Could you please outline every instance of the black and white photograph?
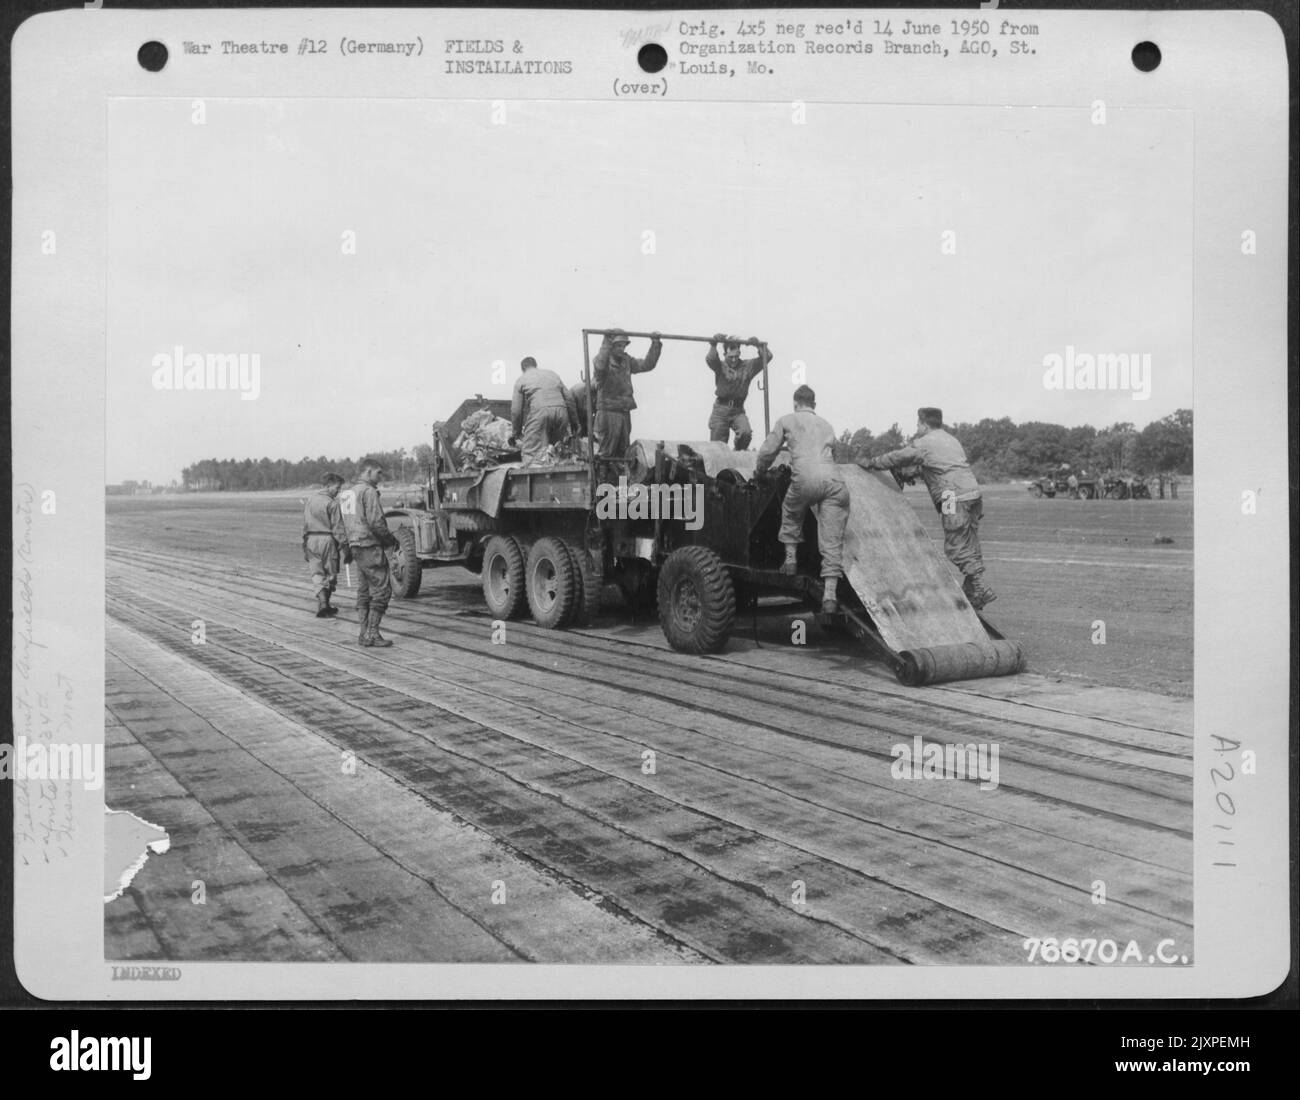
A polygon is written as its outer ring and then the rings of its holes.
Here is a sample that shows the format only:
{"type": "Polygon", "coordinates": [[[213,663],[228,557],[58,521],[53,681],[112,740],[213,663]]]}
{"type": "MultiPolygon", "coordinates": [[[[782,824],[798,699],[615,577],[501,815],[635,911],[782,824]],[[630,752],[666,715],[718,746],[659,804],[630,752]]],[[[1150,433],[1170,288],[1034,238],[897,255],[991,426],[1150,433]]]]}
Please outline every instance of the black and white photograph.
{"type": "MultiPolygon", "coordinates": [[[[982,993],[1186,992],[1205,976],[1262,992],[1286,955],[1286,667],[1286,63],[1268,17],[1183,23],[1143,14],[970,10],[634,12],[102,12],[120,64],[96,102],[94,205],[60,223],[55,202],[15,170],[15,215],[48,234],[15,274],[15,693],[12,747],[20,918],[40,907],[42,863],[74,862],[103,983],[123,997],[418,995],[446,964],[470,964],[465,996],[489,996],[538,963],[589,989],[746,990],[788,996],[961,995],[978,969],[982,993]],[[1261,920],[1251,969],[1224,968],[1220,909],[1247,901],[1261,920]],[[63,368],[85,381],[58,433],[18,404],[63,368]],[[56,265],[94,236],[80,320],[48,298],[56,265]],[[1256,60],[1253,82],[1229,94],[1202,67],[1211,48],[1256,60]],[[343,964],[411,964],[371,980],[343,964]]],[[[83,34],[68,12],[32,34],[83,34]]]]}

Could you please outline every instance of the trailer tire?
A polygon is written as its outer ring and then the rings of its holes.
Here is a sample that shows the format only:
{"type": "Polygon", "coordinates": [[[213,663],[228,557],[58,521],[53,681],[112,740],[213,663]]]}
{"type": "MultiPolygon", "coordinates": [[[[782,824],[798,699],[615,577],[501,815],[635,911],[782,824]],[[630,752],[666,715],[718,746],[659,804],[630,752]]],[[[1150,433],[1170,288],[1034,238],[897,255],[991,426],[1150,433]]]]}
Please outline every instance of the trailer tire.
{"type": "Polygon", "coordinates": [[[526,590],[529,607],[537,625],[550,629],[557,629],[567,624],[573,612],[577,586],[577,568],[564,541],[550,536],[537,539],[529,551],[526,568],[526,590]]]}
{"type": "Polygon", "coordinates": [[[1040,498],[1044,495],[1042,486],[1038,484],[1031,484],[1029,490],[1032,497],[1036,498],[1040,498]]]}
{"type": "Polygon", "coordinates": [[[517,542],[509,536],[496,535],[489,540],[484,551],[481,570],[484,600],[493,619],[510,619],[519,617],[525,605],[525,565],[524,556],[517,542]]]}
{"type": "Polygon", "coordinates": [[[408,599],[418,595],[422,577],[422,566],[418,557],[415,530],[409,526],[398,526],[393,529],[393,533],[397,540],[397,545],[388,549],[387,554],[390,566],[393,594],[397,599],[408,599]]]}
{"type": "Polygon", "coordinates": [[[698,654],[719,652],[724,648],[733,626],[736,610],[734,585],[721,560],[715,552],[703,546],[686,546],[671,552],[660,572],[658,586],[659,614],[662,629],[671,646],[678,651],[698,654]]]}
{"type": "Polygon", "coordinates": [[[583,546],[575,542],[565,542],[575,569],[575,596],[571,619],[573,624],[579,626],[588,626],[597,617],[600,608],[603,582],[590,555],[583,546]]]}

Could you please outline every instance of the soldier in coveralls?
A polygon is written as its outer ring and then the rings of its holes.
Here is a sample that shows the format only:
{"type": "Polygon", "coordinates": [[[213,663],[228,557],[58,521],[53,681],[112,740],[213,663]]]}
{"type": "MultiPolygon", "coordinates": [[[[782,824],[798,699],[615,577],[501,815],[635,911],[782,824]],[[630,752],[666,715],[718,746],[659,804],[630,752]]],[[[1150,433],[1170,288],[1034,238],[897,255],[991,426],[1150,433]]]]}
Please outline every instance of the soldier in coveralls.
{"type": "Polygon", "coordinates": [[[744,406],[752,380],[760,374],[772,357],[770,349],[760,347],[760,356],[743,362],[740,357],[740,338],[735,336],[725,337],[720,333],[715,335],[705,358],[706,364],[716,377],[715,402],[708,423],[711,441],[726,443],[731,432],[735,432],[734,450],[741,451],[748,449],[752,436],[752,428],[744,410],[744,406]],[[724,357],[719,359],[717,348],[718,343],[724,343],[724,357]]]}
{"type": "Polygon", "coordinates": [[[837,585],[843,575],[842,560],[843,539],[850,506],[850,494],[834,463],[833,447],[836,437],[831,425],[815,413],[815,392],[803,384],[794,393],[794,412],[778,419],[773,430],[758,451],[755,473],[758,478],[764,477],[782,447],[789,449],[793,476],[784,497],[779,541],[785,545],[785,560],[780,571],[792,575],[797,571],[797,549],[803,538],[803,525],[809,507],[816,506],[817,528],[824,590],[822,608],[824,613],[834,613],[838,608],[837,585]]]}
{"type": "Polygon", "coordinates": [[[981,492],[959,441],[944,429],[942,410],[923,406],[918,411],[917,434],[908,446],[871,459],[859,459],[857,463],[865,469],[885,469],[898,466],[919,465],[943,527],[945,553],[964,575],[963,590],[972,606],[977,612],[996,598],[996,593],[983,582],[984,565],[978,535],[982,514],[981,492]]]}
{"type": "Polygon", "coordinates": [[[388,561],[384,549],[397,545],[397,540],[388,527],[382,508],[378,487],[385,471],[379,462],[368,460],[362,463],[356,485],[340,493],[339,500],[349,545],[358,568],[356,606],[360,628],[358,644],[364,647],[387,647],[393,644],[379,633],[380,623],[391,598],[388,561]]]}
{"type": "Polygon", "coordinates": [[[313,588],[316,598],[316,618],[335,616],[339,610],[330,603],[330,597],[336,589],[340,558],[346,563],[352,560],[337,496],[344,480],[340,475],[330,472],[323,479],[323,488],[313,493],[305,503],[302,541],[304,558],[311,567],[313,588]]]}
{"type": "Polygon", "coordinates": [[[658,334],[652,334],[651,345],[644,360],[639,360],[626,353],[629,340],[625,330],[612,329],[607,332],[592,362],[592,377],[596,398],[592,435],[598,458],[624,458],[631,442],[630,411],[636,407],[631,379],[632,374],[653,371],[662,351],[662,343],[658,334]]]}
{"type": "Polygon", "coordinates": [[[573,395],[555,372],[538,367],[536,360],[530,356],[521,361],[521,375],[516,380],[513,391],[511,415],[513,435],[521,441],[522,460],[525,466],[542,463],[549,445],[563,440],[570,431],[577,432],[579,420],[573,395]]]}

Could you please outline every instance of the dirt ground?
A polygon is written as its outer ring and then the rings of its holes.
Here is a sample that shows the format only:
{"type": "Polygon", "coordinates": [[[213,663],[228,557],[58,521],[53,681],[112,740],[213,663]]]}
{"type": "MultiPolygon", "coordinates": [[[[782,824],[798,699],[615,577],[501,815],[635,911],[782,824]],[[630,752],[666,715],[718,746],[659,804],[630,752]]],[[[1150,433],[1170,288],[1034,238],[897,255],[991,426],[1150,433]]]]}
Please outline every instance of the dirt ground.
{"type": "MultiPolygon", "coordinates": [[[[1024,675],[909,690],[852,644],[810,630],[807,646],[791,647],[787,620],[741,624],[724,654],[702,659],[671,652],[656,622],[632,621],[614,600],[591,628],[559,632],[511,622],[507,645],[494,645],[477,578],[459,567],[427,571],[418,597],[394,602],[384,626],[393,649],[359,650],[345,587],[338,620],[317,620],[299,547],[301,493],[112,498],[107,501],[107,803],[165,829],[171,841],[104,910],[107,958],[431,961],[1024,963],[1024,937],[1072,934],[1152,946],[1166,936],[1191,949],[1192,502],[1033,501],[1023,487],[994,487],[987,492],[983,536],[989,581],[1000,594],[987,615],[1030,656],[1024,675]],[[1000,780],[902,781],[891,771],[900,743],[985,744],[1000,748],[1000,780]],[[1100,876],[1111,900],[1101,913],[1089,895],[1100,876]],[[193,904],[194,881],[205,883],[207,904],[193,904]]],[[[922,491],[908,496],[936,538],[939,523],[922,491]]]]}

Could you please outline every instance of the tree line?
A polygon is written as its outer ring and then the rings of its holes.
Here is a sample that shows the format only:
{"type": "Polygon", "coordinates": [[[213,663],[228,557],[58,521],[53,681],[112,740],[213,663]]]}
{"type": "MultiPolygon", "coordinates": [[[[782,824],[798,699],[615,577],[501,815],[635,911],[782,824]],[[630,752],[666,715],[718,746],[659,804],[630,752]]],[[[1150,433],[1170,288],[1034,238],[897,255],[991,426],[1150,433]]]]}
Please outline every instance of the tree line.
{"type": "Polygon", "coordinates": [[[191,491],[236,491],[301,488],[320,483],[326,473],[334,472],[348,480],[356,476],[363,461],[375,459],[385,466],[389,480],[395,482],[424,479],[431,473],[434,457],[433,447],[423,442],[410,449],[402,448],[392,451],[378,451],[356,458],[305,457],[297,461],[264,457],[260,459],[202,459],[182,470],[182,488],[191,491]]]}
{"type": "MultiPolygon", "coordinates": [[[[1173,473],[1192,474],[1192,410],[1179,410],[1138,430],[1131,422],[1117,423],[1100,430],[1088,425],[1072,428],[1036,420],[1017,424],[1008,417],[953,424],[949,428],[962,444],[979,480],[988,483],[1035,476],[1063,463],[1095,473],[1122,470],[1144,476],[1173,473]]],[[[326,472],[335,471],[346,479],[354,478],[363,459],[375,458],[385,464],[390,482],[423,480],[431,475],[436,454],[429,443],[420,443],[413,447],[373,453],[360,458],[244,459],[203,459],[183,469],[181,486],[186,490],[230,490],[294,489],[319,484],[326,472]]],[[[906,445],[907,439],[897,423],[877,436],[866,428],[842,432],[835,448],[837,462],[879,455],[906,445]]]]}
{"type": "MultiPolygon", "coordinates": [[[[1088,425],[1070,428],[1037,420],[1017,424],[1009,418],[986,418],[976,423],[959,423],[945,427],[961,442],[978,480],[988,483],[1037,476],[1062,463],[1097,474],[1122,470],[1142,476],[1176,473],[1189,476],[1193,470],[1193,410],[1181,409],[1138,430],[1132,422],[1121,422],[1100,430],[1088,425]]],[[[859,457],[874,457],[904,446],[907,441],[897,423],[877,436],[865,428],[841,433],[835,448],[837,461],[850,461],[859,457]]]]}

